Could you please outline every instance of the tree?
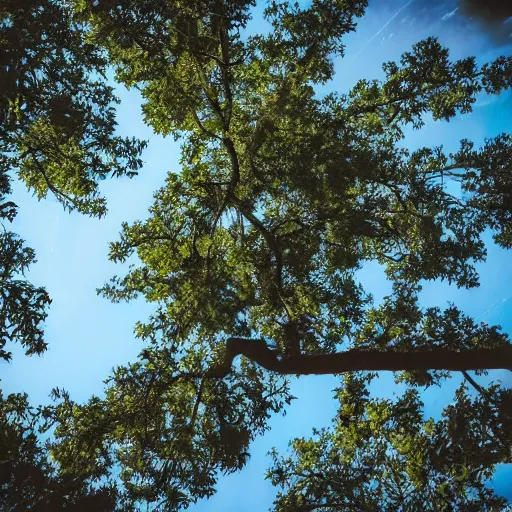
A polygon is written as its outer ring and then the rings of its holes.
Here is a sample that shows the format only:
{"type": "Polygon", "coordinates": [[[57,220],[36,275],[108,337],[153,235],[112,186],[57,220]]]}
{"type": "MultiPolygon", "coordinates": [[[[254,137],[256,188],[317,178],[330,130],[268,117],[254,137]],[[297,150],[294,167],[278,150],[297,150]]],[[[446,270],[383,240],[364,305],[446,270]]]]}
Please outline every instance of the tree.
{"type": "Polygon", "coordinates": [[[253,2],[198,2],[186,9],[178,2],[148,3],[136,0],[126,3],[100,2],[93,7],[78,1],[77,8],[91,26],[91,39],[107,48],[119,82],[142,90],[145,119],[157,132],[183,138],[182,173],[170,173],[164,186],[156,195],[149,220],[124,226],[120,241],[112,244],[111,260],[123,262],[136,251],[142,264],[103,288],[103,295],[117,301],[140,295],[163,304],[160,315],[139,330],[142,336],[168,325],[173,342],[193,341],[199,347],[209,338],[228,338],[226,354],[243,354],[282,373],[332,373],[356,369],[417,369],[422,364],[435,369],[467,369],[509,366],[512,348],[505,338],[458,339],[459,346],[445,342],[436,348],[426,332],[422,339],[410,339],[412,329],[420,331],[427,317],[414,305],[420,279],[444,279],[466,288],[477,286],[479,280],[472,263],[486,257],[480,234],[488,227],[494,230],[497,243],[510,246],[507,168],[511,155],[510,135],[503,134],[476,151],[470,141],[462,140],[459,152],[447,156],[441,148],[425,148],[412,153],[398,146],[405,125],[422,126],[424,113],[447,121],[459,112],[468,114],[478,92],[496,94],[512,85],[512,60],[504,57],[478,68],[473,58],[450,62],[448,51],[433,39],[421,41],[397,63],[384,64],[385,81],[360,81],[348,95],[315,96],[313,85],[327,81],[333,76],[332,56],[343,52],[342,36],[354,28],[354,19],[363,13],[364,2],[314,2],[305,10],[284,2],[271,2],[265,14],[273,29],[270,34],[240,38],[253,2]],[[395,283],[395,295],[377,323],[365,312],[370,301],[353,277],[356,270],[367,260],[378,260],[395,283]],[[458,198],[445,187],[448,181],[459,183],[465,194],[458,198]],[[336,349],[343,345],[365,350],[335,356],[336,349]],[[264,338],[276,343],[276,351],[269,351],[264,338]],[[370,349],[378,337],[379,346],[395,350],[370,349]],[[251,336],[261,338],[258,343],[243,339],[251,336]]]}
{"type": "Polygon", "coordinates": [[[61,475],[50,458],[47,449],[37,439],[39,433],[48,429],[43,419],[50,416],[48,408],[41,408],[37,411],[30,407],[26,395],[14,394],[4,397],[0,392],[0,508],[6,512],[20,512],[24,511],[43,512],[62,510],[77,512],[92,510],[103,512],[113,511],[116,504],[115,489],[104,486],[94,488],[87,483],[67,475],[61,475]]]}
{"type": "Polygon", "coordinates": [[[276,512],[332,511],[336,510],[387,511],[429,510],[504,511],[507,502],[485,486],[484,480],[492,476],[496,462],[510,459],[511,428],[510,403],[512,391],[500,389],[498,385],[491,385],[486,394],[473,399],[467,393],[468,389],[463,383],[457,390],[454,403],[445,408],[439,421],[424,418],[418,391],[410,389],[397,400],[371,400],[366,386],[373,376],[347,374],[337,392],[340,408],[331,428],[315,431],[312,439],[296,438],[290,443],[291,455],[281,458],[275,450],[272,454],[273,464],[267,475],[273,484],[282,488],[274,504],[276,512]]]}
{"type": "MultiPolygon", "coordinates": [[[[440,384],[448,372],[512,367],[512,346],[499,328],[476,323],[455,307],[422,309],[417,303],[421,280],[443,279],[462,287],[478,286],[474,263],[485,259],[482,231],[492,229],[498,245],[512,246],[510,180],[511,136],[503,133],[478,149],[465,139],[456,153],[446,154],[442,148],[425,148],[411,152],[399,145],[406,126],[421,127],[427,114],[444,121],[470,111],[478,93],[498,94],[512,85],[512,59],[506,56],[479,67],[473,57],[451,62],[448,50],[432,38],[419,42],[398,61],[384,64],[384,80],[361,81],[347,94],[316,95],[315,86],[329,81],[334,74],[333,57],[343,54],[343,36],[355,28],[355,19],[364,13],[365,1],[313,0],[309,7],[273,0],[264,12],[271,31],[251,36],[242,33],[249,22],[253,0],[125,0],[75,0],[74,20],[83,27],[91,44],[104,48],[119,82],[142,91],[144,120],[158,133],[183,140],[181,174],[171,173],[156,195],[148,220],[124,225],[120,240],[111,245],[111,260],[123,263],[136,252],[140,262],[100,291],[115,302],[141,296],[159,306],[147,323],[137,323],[136,334],[148,344],[137,362],[114,370],[103,396],[79,405],[64,395],[52,414],[56,425],[51,451],[63,471],[81,480],[119,478],[120,499],[135,508],[143,503],[157,510],[176,510],[213,493],[218,471],[231,472],[243,468],[251,440],[268,428],[268,417],[291,401],[286,375],[352,372],[358,370],[394,370],[411,385],[440,384]],[[356,271],[368,260],[384,265],[394,291],[381,306],[375,305],[356,278],[356,271]],[[456,183],[463,193],[455,194],[448,183],[456,183]]],[[[465,473],[463,486],[480,489],[477,478],[465,473]]],[[[488,470],[504,458],[509,445],[484,467],[488,470]]],[[[414,394],[408,394],[411,410],[415,411],[414,394]]]]}
{"type": "Polygon", "coordinates": [[[18,341],[25,347],[27,354],[41,354],[48,346],[43,338],[43,326],[50,298],[44,288],[34,286],[21,277],[35,258],[34,250],[26,247],[17,235],[7,230],[4,224],[14,219],[18,206],[7,199],[13,174],[41,199],[51,193],[65,208],[100,217],[106,213],[106,205],[98,190],[98,181],[110,176],[134,175],[142,163],[139,156],[145,144],[135,139],[127,139],[117,136],[114,105],[117,100],[106,80],[105,72],[108,64],[103,51],[86,41],[85,27],[73,19],[69,4],[60,0],[24,1],[5,0],[0,7],[0,80],[2,87],[0,94],[0,219],[3,229],[0,246],[0,273],[2,277],[0,303],[0,357],[9,361],[10,353],[3,348],[8,341],[18,341]]]}

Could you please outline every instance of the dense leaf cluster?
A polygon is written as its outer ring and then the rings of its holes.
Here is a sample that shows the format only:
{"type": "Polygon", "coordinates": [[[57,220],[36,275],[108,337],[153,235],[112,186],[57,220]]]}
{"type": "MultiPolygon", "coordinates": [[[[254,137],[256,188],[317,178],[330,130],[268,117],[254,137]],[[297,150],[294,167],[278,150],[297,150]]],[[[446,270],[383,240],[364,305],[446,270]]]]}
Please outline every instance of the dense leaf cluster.
{"type": "MultiPolygon", "coordinates": [[[[15,234],[4,229],[0,234],[0,277],[1,281],[0,298],[0,359],[9,360],[12,354],[4,348],[8,341],[18,341],[25,347],[27,354],[40,354],[45,350],[47,345],[43,338],[42,324],[47,316],[46,307],[51,301],[44,288],[36,288],[27,281],[20,278],[35,259],[35,255],[33,250],[24,246],[23,241],[15,234]]],[[[0,222],[12,221],[16,213],[16,206],[12,201],[8,201],[6,197],[10,190],[8,178],[0,175],[0,205],[0,222]]]]}
{"type": "Polygon", "coordinates": [[[5,397],[0,394],[0,507],[2,511],[11,512],[31,511],[36,512],[47,512],[59,510],[73,512],[84,512],[92,510],[100,512],[114,511],[116,503],[115,489],[106,485],[94,486],[73,476],[60,474],[51,459],[45,444],[38,438],[38,434],[47,430],[44,419],[50,416],[49,408],[34,409],[28,404],[27,395],[19,394],[12,394],[5,397]]]}
{"type": "Polygon", "coordinates": [[[316,431],[311,439],[299,438],[290,442],[291,455],[284,457],[272,452],[273,464],[267,475],[273,484],[281,488],[273,510],[294,512],[314,510],[323,511],[342,510],[383,511],[433,510],[504,511],[507,503],[484,484],[484,479],[492,476],[494,466],[497,462],[510,461],[511,423],[510,409],[511,391],[500,389],[498,385],[491,385],[485,395],[472,400],[465,385],[461,385],[456,393],[454,402],[445,408],[439,421],[423,417],[423,404],[416,390],[409,390],[402,396],[393,400],[370,399],[366,386],[374,377],[352,374],[343,379],[343,386],[336,391],[340,406],[332,427],[316,431]]]}
{"type": "MultiPolygon", "coordinates": [[[[440,121],[470,112],[478,94],[498,94],[512,85],[512,60],[504,57],[478,67],[474,58],[451,61],[448,50],[432,38],[419,42],[398,61],[385,63],[383,80],[359,81],[348,94],[317,95],[314,86],[328,82],[334,75],[333,57],[343,54],[343,36],[355,28],[355,20],[363,14],[367,2],[314,1],[306,7],[282,1],[269,2],[264,14],[270,28],[266,33],[247,32],[253,1],[123,1],[75,2],[80,18],[89,24],[91,40],[105,48],[119,81],[142,92],[145,121],[157,132],[182,141],[181,173],[170,172],[163,187],[157,192],[147,220],[124,225],[120,240],[111,245],[111,260],[123,263],[136,254],[140,262],[102,288],[102,294],[117,302],[141,296],[159,306],[147,323],[137,323],[136,335],[150,343],[137,365],[116,370],[108,385],[105,399],[92,399],[70,423],[97,448],[87,450],[95,469],[97,449],[123,467],[124,488],[135,501],[148,500],[157,507],[181,507],[211,493],[216,471],[240,469],[247,446],[243,442],[230,460],[219,446],[224,428],[215,417],[215,403],[230,403],[231,421],[238,416],[233,386],[241,386],[247,399],[239,418],[248,440],[265,426],[267,411],[280,410],[249,390],[268,386],[267,377],[246,360],[234,366],[223,387],[208,369],[222,362],[226,338],[247,337],[272,345],[274,357],[291,360],[302,355],[329,354],[352,348],[385,351],[440,347],[462,350],[508,346],[508,338],[497,329],[476,324],[455,308],[422,310],[418,305],[419,281],[441,279],[469,288],[479,285],[474,263],[485,259],[482,231],[493,228],[497,243],[508,246],[507,174],[512,156],[510,135],[502,134],[477,151],[465,139],[455,154],[427,146],[411,153],[401,145],[406,127],[421,128],[427,114],[440,121]],[[382,306],[375,306],[357,279],[357,272],[367,260],[383,264],[395,290],[382,306]],[[151,414],[136,419],[116,413],[120,398],[132,404],[150,403],[151,414]],[[95,415],[94,429],[87,428],[88,414],[95,415]],[[147,428],[155,432],[137,436],[134,429],[147,428]],[[196,453],[195,470],[189,456],[196,453]]],[[[447,373],[409,371],[397,377],[412,384],[440,383],[447,373]]],[[[63,445],[76,455],[76,430],[61,431],[63,445]]],[[[101,461],[106,471],[111,459],[104,455],[101,461]]],[[[283,386],[281,403],[291,399],[283,386]]]]}
{"type": "Polygon", "coordinates": [[[115,135],[115,98],[112,87],[106,83],[106,69],[108,64],[102,51],[86,41],[85,27],[74,20],[72,11],[67,3],[53,0],[41,1],[27,1],[21,4],[15,1],[5,1],[0,8],[1,21],[0,28],[0,80],[2,84],[0,99],[1,128],[0,133],[1,173],[5,174],[14,171],[39,198],[44,197],[50,192],[68,209],[75,209],[88,214],[101,216],[107,210],[98,190],[98,181],[109,176],[133,175],[141,165],[139,154],[144,145],[134,139],[126,139],[115,135]]]}

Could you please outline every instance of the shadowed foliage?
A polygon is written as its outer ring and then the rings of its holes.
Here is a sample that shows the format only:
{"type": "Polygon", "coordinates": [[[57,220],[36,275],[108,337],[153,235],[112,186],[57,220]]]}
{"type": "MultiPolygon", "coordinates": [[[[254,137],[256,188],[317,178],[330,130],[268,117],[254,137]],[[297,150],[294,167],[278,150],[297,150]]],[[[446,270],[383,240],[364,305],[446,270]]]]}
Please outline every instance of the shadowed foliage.
{"type": "Polygon", "coordinates": [[[482,395],[473,400],[468,393],[468,389],[463,383],[457,390],[453,402],[443,410],[441,419],[424,418],[422,411],[423,404],[416,390],[408,390],[402,397],[392,400],[371,399],[365,386],[373,377],[351,374],[343,378],[342,387],[336,390],[340,406],[332,427],[314,431],[311,439],[299,438],[290,442],[291,454],[282,458],[274,449],[272,453],[273,463],[266,477],[281,489],[272,509],[277,512],[333,511],[337,510],[374,512],[381,511],[436,510],[492,511],[496,512],[506,510],[506,500],[497,496],[485,483],[492,475],[497,462],[511,462],[510,448],[512,427],[511,406],[512,392],[493,385],[482,395]]]}
{"type": "Polygon", "coordinates": [[[50,415],[48,408],[42,408],[35,410],[29,406],[26,395],[12,394],[5,397],[0,394],[0,507],[3,512],[19,512],[23,511],[50,512],[60,510],[74,512],[91,511],[106,512],[115,510],[116,502],[115,489],[107,486],[93,486],[72,476],[61,475],[50,457],[47,449],[42,441],[38,440],[38,434],[46,429],[44,418],[50,415]]]}
{"type": "Polygon", "coordinates": [[[18,236],[6,229],[5,223],[14,220],[18,206],[7,198],[11,190],[10,183],[14,177],[22,181],[31,192],[41,198],[51,195],[68,210],[77,210],[88,215],[101,216],[106,213],[106,205],[98,190],[98,181],[111,176],[134,175],[142,163],[139,156],[145,144],[135,139],[128,139],[117,136],[114,106],[116,99],[105,75],[108,62],[104,53],[97,47],[87,42],[83,24],[74,21],[69,3],[56,0],[28,1],[5,0],[0,6],[0,219],[3,230],[0,245],[0,358],[9,359],[11,354],[3,348],[7,341],[20,341],[28,354],[41,354],[46,348],[42,328],[50,298],[43,288],[35,287],[22,277],[35,258],[34,250],[26,247],[18,236]]]}

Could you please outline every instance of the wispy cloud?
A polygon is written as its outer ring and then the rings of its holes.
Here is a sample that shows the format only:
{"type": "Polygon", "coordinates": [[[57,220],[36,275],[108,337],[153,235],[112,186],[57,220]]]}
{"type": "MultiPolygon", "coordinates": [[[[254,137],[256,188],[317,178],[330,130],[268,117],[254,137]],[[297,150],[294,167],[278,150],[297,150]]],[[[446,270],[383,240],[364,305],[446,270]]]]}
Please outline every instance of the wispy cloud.
{"type": "Polygon", "coordinates": [[[404,4],[382,27],[361,47],[359,51],[349,62],[353,61],[374,41],[376,37],[380,35],[385,28],[391,23],[392,23],[399,14],[411,4],[415,0],[410,0],[404,4]]]}
{"type": "Polygon", "coordinates": [[[456,7],[453,11],[449,12],[442,17],[442,21],[446,21],[453,17],[459,9],[459,7],[456,7]]]}
{"type": "Polygon", "coordinates": [[[474,320],[477,320],[483,317],[493,310],[496,307],[508,301],[512,298],[512,296],[510,296],[502,299],[500,299],[495,302],[485,310],[475,317],[474,316],[474,320]]]}

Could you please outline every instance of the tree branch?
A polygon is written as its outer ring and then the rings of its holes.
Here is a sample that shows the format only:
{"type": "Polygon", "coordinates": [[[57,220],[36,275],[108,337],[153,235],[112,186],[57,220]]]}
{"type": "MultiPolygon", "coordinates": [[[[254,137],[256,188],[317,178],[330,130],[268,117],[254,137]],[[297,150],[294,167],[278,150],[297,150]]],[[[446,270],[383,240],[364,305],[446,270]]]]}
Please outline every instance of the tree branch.
{"type": "Polygon", "coordinates": [[[458,351],[445,348],[418,349],[405,352],[370,350],[351,350],[332,354],[312,355],[302,355],[288,358],[278,359],[278,352],[268,348],[266,341],[233,337],[227,339],[224,361],[206,372],[207,377],[223,378],[231,372],[234,358],[241,354],[266,369],[280,374],[311,375],[336,374],[357,371],[392,371],[437,370],[462,371],[480,369],[512,369],[512,344],[495,348],[458,351]]]}
{"type": "Polygon", "coordinates": [[[197,113],[194,109],[192,109],[192,113],[197,126],[199,127],[202,132],[210,137],[220,140],[221,140],[221,137],[210,130],[206,128],[200,119],[197,113]]]}
{"type": "Polygon", "coordinates": [[[74,198],[63,192],[53,185],[51,181],[47,175],[43,167],[37,159],[36,155],[32,151],[31,153],[32,159],[43,178],[49,190],[54,194],[57,199],[65,205],[67,201],[68,208],[75,207],[73,208],[78,208],[78,201],[74,198]]]}
{"type": "Polygon", "coordinates": [[[215,231],[217,223],[221,217],[230,200],[233,196],[236,188],[240,180],[240,166],[237,152],[232,140],[228,137],[225,137],[222,141],[229,154],[231,162],[231,177],[225,194],[221,204],[218,209],[213,221],[211,231],[212,235],[215,231]]]}
{"type": "Polygon", "coordinates": [[[190,422],[190,430],[193,431],[197,417],[198,412],[200,403],[201,403],[203,390],[204,388],[205,378],[203,377],[200,382],[195,403],[194,406],[190,422]]]}

